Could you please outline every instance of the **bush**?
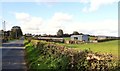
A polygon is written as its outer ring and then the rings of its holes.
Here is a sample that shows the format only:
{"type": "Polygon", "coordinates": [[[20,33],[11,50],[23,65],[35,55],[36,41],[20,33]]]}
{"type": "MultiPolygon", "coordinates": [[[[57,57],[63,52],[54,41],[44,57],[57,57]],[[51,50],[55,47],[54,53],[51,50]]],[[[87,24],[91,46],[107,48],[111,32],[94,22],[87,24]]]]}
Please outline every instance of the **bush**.
{"type": "Polygon", "coordinates": [[[117,40],[115,39],[100,39],[102,40],[98,40],[98,42],[104,42],[113,40],[117,40]]]}
{"type": "Polygon", "coordinates": [[[56,70],[64,71],[64,70],[66,71],[67,68],[67,70],[82,71],[92,71],[90,70],[97,71],[105,71],[114,70],[118,68],[117,65],[116,61],[114,61],[112,60],[112,56],[111,54],[107,55],[97,54],[99,53],[93,53],[92,51],[88,50],[81,51],[77,51],[71,48],[67,48],[63,46],[61,46],[51,42],[39,41],[40,42],[36,41],[31,41],[31,43],[27,44],[26,47],[27,56],[26,56],[29,69],[31,70],[35,69],[40,70],[38,69],[56,70]]]}

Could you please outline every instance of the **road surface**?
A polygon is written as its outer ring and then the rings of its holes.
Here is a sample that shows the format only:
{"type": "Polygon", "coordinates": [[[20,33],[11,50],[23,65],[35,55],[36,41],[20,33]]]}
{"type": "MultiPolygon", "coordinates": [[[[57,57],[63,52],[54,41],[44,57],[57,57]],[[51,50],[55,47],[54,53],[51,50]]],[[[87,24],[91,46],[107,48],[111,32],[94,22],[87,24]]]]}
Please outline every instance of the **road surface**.
{"type": "Polygon", "coordinates": [[[17,40],[13,41],[7,43],[3,43],[2,45],[2,49],[0,46],[0,52],[2,52],[2,58],[0,56],[0,59],[2,59],[1,62],[2,60],[2,71],[12,71],[10,70],[15,71],[26,71],[27,69],[25,61],[25,51],[24,53],[25,49],[25,48],[23,44],[23,40],[17,40]]]}

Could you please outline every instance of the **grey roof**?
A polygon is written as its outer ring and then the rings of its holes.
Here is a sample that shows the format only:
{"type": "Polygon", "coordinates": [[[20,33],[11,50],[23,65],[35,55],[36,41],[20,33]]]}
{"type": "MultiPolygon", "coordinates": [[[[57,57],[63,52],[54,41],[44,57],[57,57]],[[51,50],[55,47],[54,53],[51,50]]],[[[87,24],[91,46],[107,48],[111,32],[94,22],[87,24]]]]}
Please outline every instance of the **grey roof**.
{"type": "Polygon", "coordinates": [[[83,35],[73,35],[70,37],[76,37],[85,36],[89,36],[85,34],[83,35]]]}
{"type": "Polygon", "coordinates": [[[63,40],[63,38],[59,38],[49,37],[38,37],[38,39],[52,39],[59,40],[63,40]]]}
{"type": "Polygon", "coordinates": [[[70,37],[77,37],[82,36],[84,35],[73,35],[70,37]]]}

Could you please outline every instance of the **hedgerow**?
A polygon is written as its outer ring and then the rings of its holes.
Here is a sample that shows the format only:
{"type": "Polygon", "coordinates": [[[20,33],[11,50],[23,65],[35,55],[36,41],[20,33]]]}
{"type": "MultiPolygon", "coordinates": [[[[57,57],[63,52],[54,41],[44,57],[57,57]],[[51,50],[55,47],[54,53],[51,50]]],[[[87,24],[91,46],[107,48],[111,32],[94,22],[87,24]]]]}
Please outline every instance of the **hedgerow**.
{"type": "Polygon", "coordinates": [[[119,60],[118,62],[113,60],[112,56],[111,54],[103,55],[102,55],[98,53],[94,53],[91,51],[90,50],[78,51],[71,48],[67,48],[63,46],[61,46],[51,42],[39,41],[31,41],[30,43],[26,45],[26,51],[27,55],[26,55],[28,67],[29,70],[34,70],[32,71],[39,70],[37,71],[42,70],[47,70],[51,71],[49,70],[65,71],[69,70],[76,71],[92,71],[90,70],[95,71],[111,71],[115,70],[113,71],[120,69],[118,68],[118,64],[119,60]]]}

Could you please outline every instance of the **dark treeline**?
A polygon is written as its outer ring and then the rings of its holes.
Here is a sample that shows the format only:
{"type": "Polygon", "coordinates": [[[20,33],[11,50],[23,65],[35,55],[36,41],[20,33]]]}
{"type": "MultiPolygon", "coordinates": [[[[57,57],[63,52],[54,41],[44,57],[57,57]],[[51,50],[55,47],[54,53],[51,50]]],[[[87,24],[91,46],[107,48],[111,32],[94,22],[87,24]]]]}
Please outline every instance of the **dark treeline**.
{"type": "Polygon", "coordinates": [[[23,34],[23,33],[20,27],[18,26],[14,26],[10,29],[12,30],[4,31],[5,30],[0,30],[0,31],[2,42],[4,42],[15,39],[19,39],[23,34]]]}

